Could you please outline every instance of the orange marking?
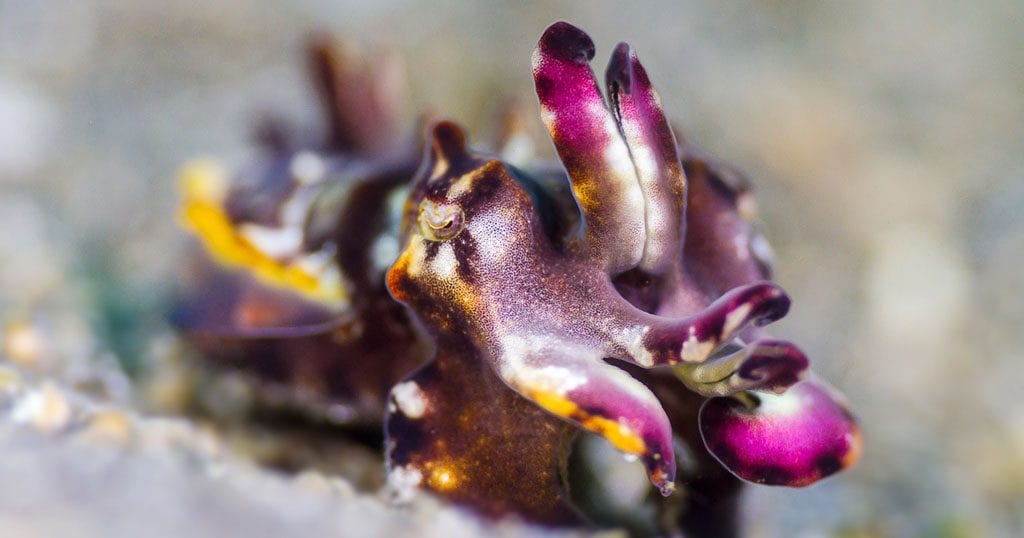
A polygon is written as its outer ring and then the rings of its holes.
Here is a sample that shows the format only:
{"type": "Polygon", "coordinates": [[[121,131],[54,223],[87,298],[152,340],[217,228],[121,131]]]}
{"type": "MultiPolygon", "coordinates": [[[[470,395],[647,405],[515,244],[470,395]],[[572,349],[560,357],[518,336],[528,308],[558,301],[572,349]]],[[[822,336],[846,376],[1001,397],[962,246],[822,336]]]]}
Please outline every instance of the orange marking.
{"type": "Polygon", "coordinates": [[[614,447],[623,452],[636,455],[644,455],[647,451],[645,442],[632,430],[616,421],[603,417],[589,414],[580,409],[578,405],[564,397],[555,393],[547,391],[532,391],[528,394],[541,407],[556,415],[576,421],[586,429],[602,436],[608,440],[614,447]]]}
{"type": "Polygon", "coordinates": [[[439,465],[431,470],[428,478],[428,482],[431,487],[438,491],[448,491],[458,487],[459,481],[453,468],[443,465],[439,465]]]}
{"type": "Polygon", "coordinates": [[[392,296],[399,301],[404,302],[408,299],[402,289],[401,281],[407,274],[410,261],[409,249],[405,249],[387,272],[386,279],[387,287],[392,296]]]}
{"type": "Polygon", "coordinates": [[[841,461],[843,468],[848,468],[855,464],[860,459],[863,449],[863,439],[859,428],[856,428],[853,433],[853,438],[850,442],[847,452],[843,456],[841,461]]]}

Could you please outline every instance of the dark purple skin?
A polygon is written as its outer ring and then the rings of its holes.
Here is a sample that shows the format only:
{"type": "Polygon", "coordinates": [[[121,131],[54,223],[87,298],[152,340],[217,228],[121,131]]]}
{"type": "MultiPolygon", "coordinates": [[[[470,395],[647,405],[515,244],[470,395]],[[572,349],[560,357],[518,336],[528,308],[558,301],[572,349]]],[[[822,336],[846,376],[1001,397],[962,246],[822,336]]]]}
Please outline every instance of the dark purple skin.
{"type": "MultiPolygon", "coordinates": [[[[391,387],[385,425],[388,478],[399,492],[418,486],[494,519],[512,515],[547,525],[585,525],[566,490],[565,459],[577,431],[593,432],[644,463],[661,507],[662,532],[710,536],[737,535],[739,480],[801,487],[853,464],[861,447],[856,422],[832,391],[806,378],[808,359],[794,344],[763,335],[760,327],[785,316],[791,304],[783,289],[771,283],[764,242],[745,218],[751,203],[745,179],[676,139],[646,71],[626,43],[615,48],[605,78],[607,102],[590,67],[596,47],[584,32],[562,21],[546,29],[533,55],[533,69],[542,116],[565,171],[535,162],[520,169],[469,148],[463,129],[447,121],[432,125],[416,172],[404,152],[379,157],[391,138],[361,116],[373,106],[346,113],[376,93],[365,88],[341,88],[337,59],[322,51],[315,55],[332,117],[330,138],[339,169],[353,166],[361,152],[378,152],[364,175],[330,226],[307,230],[304,241],[312,249],[328,241],[337,244],[337,264],[351,281],[352,305],[343,313],[321,311],[318,306],[244,278],[211,277],[204,296],[187,302],[186,327],[204,350],[225,362],[256,368],[267,379],[296,383],[317,379],[326,398],[343,403],[383,401],[381,387],[391,387]],[[411,176],[411,189],[403,210],[401,253],[384,278],[370,269],[369,245],[386,227],[386,196],[411,176]],[[254,301],[271,311],[274,324],[237,328],[234,313],[254,301]],[[210,302],[214,288],[228,298],[210,302]],[[677,458],[675,446],[686,448],[687,458],[677,458]]],[[[244,192],[231,202],[237,217],[259,222],[270,211],[248,203],[244,192]]],[[[288,193],[288,185],[256,191],[288,193]]],[[[372,418],[372,404],[360,412],[372,418]]]]}

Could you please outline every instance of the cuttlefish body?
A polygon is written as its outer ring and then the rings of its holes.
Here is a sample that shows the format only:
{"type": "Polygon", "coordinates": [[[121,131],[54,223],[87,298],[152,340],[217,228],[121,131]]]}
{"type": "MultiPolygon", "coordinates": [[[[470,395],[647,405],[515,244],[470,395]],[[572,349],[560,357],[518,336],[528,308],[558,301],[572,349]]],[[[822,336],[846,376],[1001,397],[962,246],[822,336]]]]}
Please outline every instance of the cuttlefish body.
{"type": "MultiPolygon", "coordinates": [[[[566,172],[576,214],[560,220],[564,225],[551,227],[537,207],[557,194],[523,171],[469,150],[463,130],[448,121],[436,124],[406,205],[402,253],[387,274],[388,290],[414,311],[438,344],[435,360],[393,389],[387,428],[392,479],[421,485],[496,515],[511,511],[554,522],[574,517],[566,508],[557,465],[571,425],[601,435],[622,453],[642,459],[653,485],[666,496],[673,492],[676,465],[670,416],[648,385],[627,373],[624,367],[672,372],[681,382],[677,387],[707,397],[744,394],[742,409],[715,405],[706,433],[729,421],[750,421],[744,413],[760,401],[747,390],[779,394],[803,379],[808,361],[794,344],[760,336],[756,328],[783,317],[790,301],[779,286],[763,280],[763,265],[753,250],[758,239],[721,194],[703,177],[697,216],[686,218],[687,178],[677,143],[645,70],[625,43],[616,48],[607,71],[608,107],[589,66],[595,48],[586,33],[560,22],[545,32],[534,55],[534,77],[544,120],[566,172]],[[724,247],[706,244],[727,239],[728,262],[715,264],[724,247]],[[722,291],[714,289],[733,278],[743,282],[722,291]],[[701,259],[687,260],[689,250],[701,259]]],[[[856,451],[857,435],[851,417],[836,406],[840,436],[815,445],[842,464],[856,451]]],[[[816,468],[783,469],[765,481],[799,485],[828,474],[816,468]]],[[[764,449],[716,441],[711,451],[721,451],[744,479],[745,453],[764,449]]]]}

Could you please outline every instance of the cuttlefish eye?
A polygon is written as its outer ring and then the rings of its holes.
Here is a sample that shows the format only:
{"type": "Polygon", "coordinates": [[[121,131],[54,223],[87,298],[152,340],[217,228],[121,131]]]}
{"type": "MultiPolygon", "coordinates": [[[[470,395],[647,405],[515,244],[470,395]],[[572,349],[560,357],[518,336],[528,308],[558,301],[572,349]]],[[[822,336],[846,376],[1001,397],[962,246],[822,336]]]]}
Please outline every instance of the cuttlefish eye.
{"type": "Polygon", "coordinates": [[[445,241],[453,238],[460,233],[465,223],[464,214],[460,206],[453,204],[447,204],[424,200],[420,205],[418,221],[422,235],[427,239],[433,241],[445,241]]]}

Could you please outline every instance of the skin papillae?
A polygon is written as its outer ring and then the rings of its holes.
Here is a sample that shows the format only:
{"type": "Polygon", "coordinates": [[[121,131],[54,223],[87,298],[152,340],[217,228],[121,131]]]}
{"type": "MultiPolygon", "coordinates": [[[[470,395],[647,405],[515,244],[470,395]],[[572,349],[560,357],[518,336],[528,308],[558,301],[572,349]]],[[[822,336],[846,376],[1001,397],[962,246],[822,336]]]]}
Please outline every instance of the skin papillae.
{"type": "Polygon", "coordinates": [[[794,344],[766,336],[761,327],[786,315],[791,302],[781,288],[770,282],[766,243],[748,221],[752,203],[745,178],[676,138],[644,67],[626,43],[614,48],[602,88],[589,65],[596,47],[583,30],[558,22],[543,33],[532,59],[541,113],[562,167],[531,161],[517,166],[469,146],[464,129],[449,121],[434,122],[421,143],[402,145],[380,125],[394,123],[382,96],[393,95],[368,67],[346,69],[330,47],[314,47],[315,70],[332,117],[329,142],[311,152],[277,142],[255,188],[217,187],[216,173],[200,168],[187,186],[184,218],[218,263],[201,265],[193,292],[180,303],[178,323],[209,357],[353,409],[353,416],[370,422],[384,415],[388,480],[399,494],[422,488],[492,518],[511,516],[546,525],[587,525],[587,518],[573,504],[564,462],[578,432],[602,436],[616,449],[643,462],[661,513],[658,532],[722,537],[738,533],[736,511],[742,481],[796,487],[810,484],[855,463],[862,443],[856,422],[834,390],[807,375],[808,359],[794,344]]]}

